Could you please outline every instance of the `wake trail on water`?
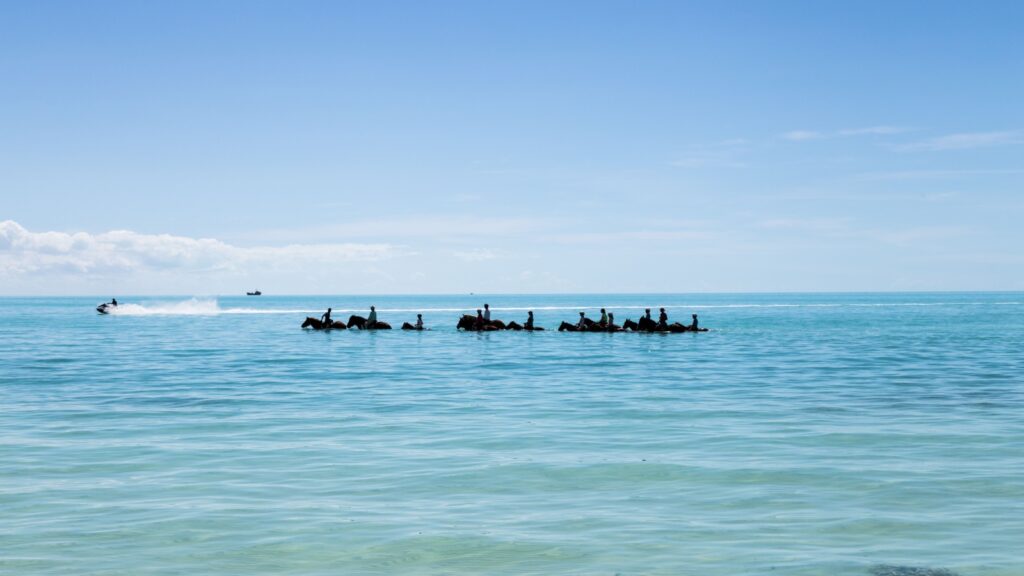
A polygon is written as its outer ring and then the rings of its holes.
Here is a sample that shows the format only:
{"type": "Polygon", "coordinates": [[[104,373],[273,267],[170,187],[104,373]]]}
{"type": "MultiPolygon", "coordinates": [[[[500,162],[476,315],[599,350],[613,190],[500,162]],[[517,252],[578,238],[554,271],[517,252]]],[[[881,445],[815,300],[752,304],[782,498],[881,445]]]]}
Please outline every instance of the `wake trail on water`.
{"type": "Polygon", "coordinates": [[[169,315],[196,316],[211,316],[229,314],[290,314],[315,312],[311,310],[279,309],[237,308],[221,308],[216,299],[201,299],[193,298],[185,301],[144,304],[123,303],[109,310],[109,314],[121,316],[146,316],[169,315]]]}

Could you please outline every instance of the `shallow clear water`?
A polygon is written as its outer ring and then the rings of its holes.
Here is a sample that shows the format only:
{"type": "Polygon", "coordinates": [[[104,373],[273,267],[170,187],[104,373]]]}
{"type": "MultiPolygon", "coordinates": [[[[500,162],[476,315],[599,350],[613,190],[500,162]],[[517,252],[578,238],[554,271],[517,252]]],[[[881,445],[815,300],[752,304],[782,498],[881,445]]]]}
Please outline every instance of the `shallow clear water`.
{"type": "Polygon", "coordinates": [[[696,312],[711,332],[700,334],[459,333],[452,328],[457,316],[482,304],[483,297],[348,297],[124,298],[120,315],[97,316],[95,298],[0,299],[0,574],[521,574],[864,575],[876,564],[943,567],[968,575],[1024,575],[1024,293],[963,294],[487,296],[497,317],[522,321],[527,307],[550,329],[582,308],[610,307],[619,321],[640,316],[638,307],[666,305],[675,320],[696,312]],[[302,319],[331,305],[340,320],[372,303],[396,326],[423,310],[430,333],[299,330],[302,319]]]}

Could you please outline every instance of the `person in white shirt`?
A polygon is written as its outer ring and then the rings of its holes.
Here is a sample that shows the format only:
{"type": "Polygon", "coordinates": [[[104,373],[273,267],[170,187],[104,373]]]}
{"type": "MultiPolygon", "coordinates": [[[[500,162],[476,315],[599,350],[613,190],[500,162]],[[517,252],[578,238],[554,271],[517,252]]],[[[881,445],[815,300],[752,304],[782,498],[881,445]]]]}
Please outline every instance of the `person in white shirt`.
{"type": "Polygon", "coordinates": [[[484,305],[484,309],[483,316],[485,322],[489,323],[491,320],[491,316],[490,312],[489,305],[485,303],[484,305]]]}

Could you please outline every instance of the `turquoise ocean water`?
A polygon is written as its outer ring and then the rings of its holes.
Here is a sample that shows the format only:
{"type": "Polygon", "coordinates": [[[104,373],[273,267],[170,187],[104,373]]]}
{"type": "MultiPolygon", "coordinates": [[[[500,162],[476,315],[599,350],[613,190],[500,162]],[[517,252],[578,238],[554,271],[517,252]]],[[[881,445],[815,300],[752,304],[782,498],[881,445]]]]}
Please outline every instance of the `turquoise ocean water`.
{"type": "Polygon", "coordinates": [[[937,294],[582,295],[523,296],[119,298],[125,305],[116,316],[97,316],[94,298],[0,298],[0,574],[501,574],[864,575],[878,565],[946,568],[964,575],[1024,575],[1024,293],[943,293],[937,294]],[[667,306],[674,320],[699,312],[705,334],[458,333],[454,319],[486,301],[498,318],[522,321],[529,307],[548,328],[605,305],[622,321],[644,306],[667,306]],[[299,329],[302,319],[332,305],[339,320],[372,304],[396,326],[422,312],[432,332],[312,332],[299,329]]]}

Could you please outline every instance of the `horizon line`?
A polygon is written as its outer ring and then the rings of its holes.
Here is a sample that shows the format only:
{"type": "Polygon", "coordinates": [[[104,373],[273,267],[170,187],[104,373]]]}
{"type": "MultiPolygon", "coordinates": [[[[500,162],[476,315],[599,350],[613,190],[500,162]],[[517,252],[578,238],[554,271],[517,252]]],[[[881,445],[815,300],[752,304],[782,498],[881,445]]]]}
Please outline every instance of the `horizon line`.
{"type": "MultiPolygon", "coordinates": [[[[483,296],[491,297],[510,296],[604,296],[619,295],[623,296],[660,295],[753,295],[864,294],[984,294],[1017,293],[1024,294],[1024,289],[944,290],[911,289],[909,290],[792,290],[770,291],[732,291],[656,292],[483,292],[456,293],[436,292],[410,293],[399,292],[393,293],[298,293],[262,294],[258,296],[250,296],[246,294],[226,293],[201,294],[197,293],[145,293],[125,294],[120,297],[214,298],[227,297],[242,297],[261,298],[265,296],[276,297],[401,297],[419,296],[440,297],[483,296]]],[[[103,298],[111,296],[100,293],[83,293],[81,294],[39,294],[35,295],[23,294],[0,294],[0,298],[75,298],[94,297],[103,298]]]]}

